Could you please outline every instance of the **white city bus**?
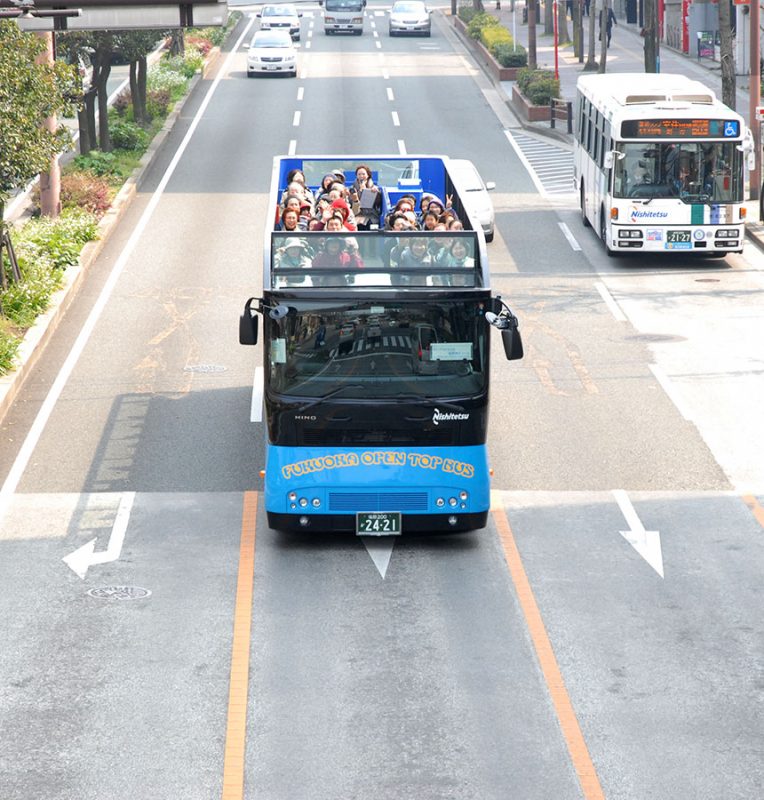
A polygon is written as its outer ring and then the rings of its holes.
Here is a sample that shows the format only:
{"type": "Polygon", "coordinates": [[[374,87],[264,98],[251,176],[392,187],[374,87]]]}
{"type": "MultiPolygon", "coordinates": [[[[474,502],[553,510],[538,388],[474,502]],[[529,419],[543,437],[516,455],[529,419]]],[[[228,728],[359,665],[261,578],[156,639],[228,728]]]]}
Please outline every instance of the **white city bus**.
{"type": "Polygon", "coordinates": [[[718,255],[742,251],[746,210],[744,203],[745,169],[753,167],[753,138],[742,117],[720,102],[710,89],[679,74],[629,74],[582,75],[577,81],[577,117],[574,172],[575,188],[579,195],[584,226],[595,226],[609,255],[639,251],[663,252],[676,251],[718,255]]]}

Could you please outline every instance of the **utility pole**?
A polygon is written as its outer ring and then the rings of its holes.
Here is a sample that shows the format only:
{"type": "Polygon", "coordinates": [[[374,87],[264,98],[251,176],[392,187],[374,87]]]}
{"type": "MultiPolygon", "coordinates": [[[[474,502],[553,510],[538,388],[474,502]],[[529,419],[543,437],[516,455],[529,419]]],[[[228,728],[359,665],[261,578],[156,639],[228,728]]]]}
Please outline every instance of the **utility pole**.
{"type": "Polygon", "coordinates": [[[645,0],[644,5],[644,48],[645,72],[650,73],[657,73],[659,69],[658,40],[658,0],[645,0]]]}
{"type": "MultiPolygon", "coordinates": [[[[735,61],[732,43],[732,35],[729,2],[720,2],[718,6],[720,37],[720,49],[722,92],[722,101],[732,109],[736,110],[736,78],[735,61]]],[[[752,82],[759,74],[759,68],[757,63],[756,70],[751,76],[752,82]]],[[[759,33],[757,29],[755,35],[758,40],[759,33]]],[[[757,4],[760,0],[754,0],[757,4]]]]}
{"type": "Polygon", "coordinates": [[[754,143],[755,165],[753,170],[749,172],[750,200],[758,200],[761,195],[761,163],[762,159],[761,124],[757,118],[757,108],[760,104],[761,100],[760,69],[760,0],[752,0],[750,4],[750,68],[749,91],[749,124],[753,135],[754,143]]]}

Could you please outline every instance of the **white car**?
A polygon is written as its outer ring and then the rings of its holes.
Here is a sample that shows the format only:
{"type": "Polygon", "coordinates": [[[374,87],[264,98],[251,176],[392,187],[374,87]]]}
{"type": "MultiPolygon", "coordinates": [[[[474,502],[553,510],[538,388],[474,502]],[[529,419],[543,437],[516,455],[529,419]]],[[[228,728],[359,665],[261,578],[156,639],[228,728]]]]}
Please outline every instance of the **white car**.
{"type": "Polygon", "coordinates": [[[494,237],[495,213],[488,191],[495,188],[495,182],[484,182],[472,161],[464,159],[450,159],[448,168],[449,172],[457,186],[458,194],[469,213],[476,216],[482,228],[487,242],[492,241],[494,237]]]}
{"type": "Polygon", "coordinates": [[[260,18],[260,30],[284,29],[288,31],[293,40],[300,41],[300,18],[303,14],[297,10],[294,5],[285,4],[283,5],[266,5],[257,13],[257,17],[260,18]]]}
{"type": "Polygon", "coordinates": [[[261,30],[256,32],[250,45],[247,57],[247,74],[250,78],[257,74],[276,73],[286,73],[295,78],[297,74],[296,50],[287,30],[261,30]]]}
{"type": "Polygon", "coordinates": [[[389,36],[407,33],[422,34],[427,37],[431,36],[431,26],[430,11],[422,0],[397,0],[391,8],[389,16],[389,36]]]}

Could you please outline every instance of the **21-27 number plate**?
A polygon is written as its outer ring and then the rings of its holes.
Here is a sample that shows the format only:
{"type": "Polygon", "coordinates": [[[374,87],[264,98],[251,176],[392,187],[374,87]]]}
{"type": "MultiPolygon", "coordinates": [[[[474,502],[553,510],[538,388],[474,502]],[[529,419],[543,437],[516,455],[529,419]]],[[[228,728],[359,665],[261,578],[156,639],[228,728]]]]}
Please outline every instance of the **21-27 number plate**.
{"type": "Polygon", "coordinates": [[[400,512],[358,512],[356,515],[356,534],[360,536],[377,536],[400,535],[402,531],[401,526],[401,516],[400,512]]]}

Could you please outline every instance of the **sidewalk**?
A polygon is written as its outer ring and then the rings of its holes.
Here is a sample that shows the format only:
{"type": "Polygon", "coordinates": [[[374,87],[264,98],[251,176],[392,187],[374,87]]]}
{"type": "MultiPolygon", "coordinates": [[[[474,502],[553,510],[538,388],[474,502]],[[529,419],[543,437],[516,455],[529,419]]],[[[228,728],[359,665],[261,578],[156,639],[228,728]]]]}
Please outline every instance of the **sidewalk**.
{"type": "MultiPolygon", "coordinates": [[[[625,17],[619,16],[612,30],[611,46],[607,51],[606,72],[644,73],[644,43],[638,23],[627,23],[625,17]]],[[[683,74],[702,83],[721,97],[722,93],[720,63],[705,59],[699,60],[672,49],[661,42],[660,55],[660,68],[662,72],[683,74]]],[[[557,59],[561,98],[567,101],[575,101],[577,77],[582,74],[588,51],[589,17],[584,17],[584,37],[583,60],[575,55],[572,42],[558,46],[557,59]]],[[[528,25],[522,23],[524,2],[516,0],[514,13],[508,0],[503,0],[498,11],[490,0],[486,1],[486,10],[498,19],[513,35],[517,42],[528,48],[528,25]]],[[[536,46],[538,67],[555,71],[555,53],[553,35],[544,33],[543,10],[541,19],[536,26],[536,46]]],[[[746,227],[748,237],[764,250],[764,223],[760,221],[759,200],[747,202],[749,222],[746,227]]],[[[572,143],[573,137],[566,132],[565,122],[559,122],[554,130],[548,122],[530,122],[518,120],[526,129],[572,143]]],[[[749,110],[748,75],[738,75],[737,80],[737,111],[747,120],[749,110]]],[[[506,93],[509,109],[513,82],[504,81],[496,83],[506,93]]],[[[595,60],[599,63],[601,42],[595,39],[595,60]]],[[[573,35],[573,21],[568,17],[567,26],[569,37],[573,35]]],[[[599,33],[599,27],[595,24],[595,38],[599,33]]]]}

